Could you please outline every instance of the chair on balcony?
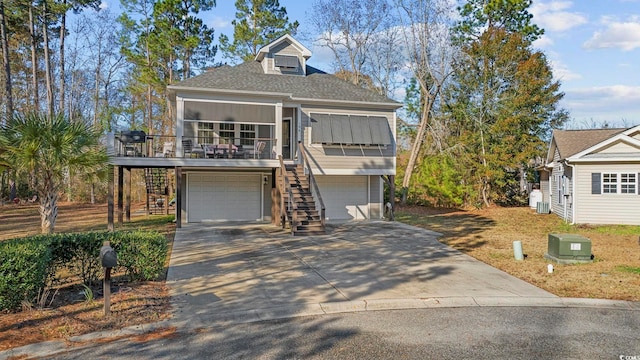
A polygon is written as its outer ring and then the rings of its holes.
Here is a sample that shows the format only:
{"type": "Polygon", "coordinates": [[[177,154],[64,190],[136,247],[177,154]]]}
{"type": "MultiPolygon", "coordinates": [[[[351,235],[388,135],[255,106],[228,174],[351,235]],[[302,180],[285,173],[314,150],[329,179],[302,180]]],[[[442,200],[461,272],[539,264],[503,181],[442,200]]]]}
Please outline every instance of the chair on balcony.
{"type": "Polygon", "coordinates": [[[173,142],[165,142],[163,145],[163,153],[164,157],[172,157],[174,156],[174,152],[173,147],[174,146],[173,142]]]}
{"type": "Polygon", "coordinates": [[[199,158],[204,157],[204,149],[196,145],[195,147],[192,139],[184,139],[186,140],[182,140],[182,144],[184,157],[199,158]]]}
{"type": "Polygon", "coordinates": [[[254,159],[259,158],[261,158],[262,153],[266,147],[266,143],[263,141],[257,141],[254,146],[254,148],[249,150],[249,155],[253,157],[254,159]]]}

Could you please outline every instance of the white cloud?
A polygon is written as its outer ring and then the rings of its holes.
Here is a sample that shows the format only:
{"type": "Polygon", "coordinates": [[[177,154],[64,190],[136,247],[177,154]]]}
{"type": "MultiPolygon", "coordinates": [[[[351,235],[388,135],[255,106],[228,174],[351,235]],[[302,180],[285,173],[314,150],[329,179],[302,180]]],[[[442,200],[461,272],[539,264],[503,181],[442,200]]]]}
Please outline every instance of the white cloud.
{"type": "Polygon", "coordinates": [[[214,17],[211,22],[212,27],[217,31],[231,27],[231,20],[218,16],[214,16],[214,17]]]}
{"type": "Polygon", "coordinates": [[[599,122],[606,121],[612,123],[619,122],[623,119],[633,124],[640,124],[640,86],[610,85],[612,86],[605,86],[565,90],[565,97],[562,104],[569,110],[573,118],[580,121],[589,120],[595,120],[599,122]]]}
{"type": "Polygon", "coordinates": [[[109,8],[109,6],[107,2],[106,1],[102,1],[99,6],[99,7],[101,10],[105,10],[105,9],[109,8]]]}
{"type": "Polygon", "coordinates": [[[539,1],[535,1],[530,8],[530,11],[533,16],[533,22],[545,30],[551,31],[562,32],[587,23],[588,19],[586,16],[580,13],[567,11],[572,7],[573,3],[570,1],[551,1],[547,2],[539,1]]]}
{"type": "Polygon", "coordinates": [[[632,17],[629,21],[623,22],[617,22],[610,18],[603,18],[602,21],[606,27],[604,30],[595,32],[592,37],[583,44],[583,48],[590,49],[619,48],[625,51],[630,51],[636,48],[640,48],[640,20],[636,17],[632,17]]]}
{"type": "Polygon", "coordinates": [[[550,60],[550,61],[554,76],[557,80],[564,81],[577,80],[582,79],[582,75],[571,71],[567,65],[561,61],[556,59],[557,60],[550,60]]]}
{"type": "Polygon", "coordinates": [[[534,41],[532,45],[536,48],[541,49],[546,49],[551,48],[554,43],[553,39],[547,35],[542,35],[541,37],[534,41]]]}

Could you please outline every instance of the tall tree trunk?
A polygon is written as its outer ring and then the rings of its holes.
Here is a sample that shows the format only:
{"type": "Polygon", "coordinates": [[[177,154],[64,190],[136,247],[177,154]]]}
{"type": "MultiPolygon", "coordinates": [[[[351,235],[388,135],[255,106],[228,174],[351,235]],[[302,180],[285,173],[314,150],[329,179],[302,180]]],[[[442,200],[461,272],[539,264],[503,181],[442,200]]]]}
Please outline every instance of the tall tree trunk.
{"type": "Polygon", "coordinates": [[[5,82],[6,104],[6,118],[12,116],[13,112],[12,86],[11,73],[9,54],[9,48],[6,24],[4,1],[0,0],[0,33],[2,50],[3,62],[3,66],[5,74],[5,82]]]}
{"type": "MultiPolygon", "coordinates": [[[[60,80],[59,111],[64,114],[65,110],[65,81],[66,83],[65,74],[65,44],[66,22],[66,11],[65,9],[61,16],[60,37],[59,52],[60,60],[59,58],[60,66],[60,80]]],[[[74,116],[69,112],[68,116],[71,118],[74,116]]],[[[66,5],[67,1],[63,1],[63,5],[66,5]]]]}
{"type": "Polygon", "coordinates": [[[47,107],[49,116],[52,117],[54,113],[54,100],[53,85],[51,63],[49,46],[48,35],[48,14],[47,1],[45,0],[43,3],[43,34],[44,46],[45,68],[45,73],[47,92],[47,107]]]}
{"type": "Polygon", "coordinates": [[[436,97],[440,90],[440,86],[438,85],[433,95],[428,90],[421,86],[421,93],[426,93],[426,98],[423,103],[422,116],[414,142],[411,151],[409,160],[404,174],[401,192],[401,204],[405,206],[411,179],[424,139],[425,133],[431,117],[431,111],[436,97]]]}
{"type": "Polygon", "coordinates": [[[35,29],[35,22],[33,12],[33,6],[31,3],[28,10],[29,18],[29,28],[31,40],[31,57],[32,67],[31,71],[32,79],[33,106],[35,111],[39,111],[39,87],[38,76],[37,41],[37,37],[35,29]]]}

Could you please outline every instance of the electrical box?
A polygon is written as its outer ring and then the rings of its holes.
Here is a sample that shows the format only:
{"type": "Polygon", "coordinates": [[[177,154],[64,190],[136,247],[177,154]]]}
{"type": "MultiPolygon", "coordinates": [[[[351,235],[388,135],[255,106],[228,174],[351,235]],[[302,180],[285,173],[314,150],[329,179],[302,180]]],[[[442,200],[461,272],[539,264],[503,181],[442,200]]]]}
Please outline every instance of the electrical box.
{"type": "Polygon", "coordinates": [[[591,240],[578,234],[548,234],[548,250],[544,257],[555,262],[568,264],[573,263],[579,263],[592,262],[591,245],[591,240]]]}

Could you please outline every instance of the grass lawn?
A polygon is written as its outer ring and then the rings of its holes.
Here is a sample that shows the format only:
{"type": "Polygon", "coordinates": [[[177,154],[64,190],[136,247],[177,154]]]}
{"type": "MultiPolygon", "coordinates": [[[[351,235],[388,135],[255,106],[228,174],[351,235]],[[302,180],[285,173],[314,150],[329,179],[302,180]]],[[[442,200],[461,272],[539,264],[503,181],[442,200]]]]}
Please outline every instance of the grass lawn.
{"type": "Polygon", "coordinates": [[[527,207],[515,208],[503,208],[497,207],[475,211],[437,210],[419,207],[403,207],[396,212],[396,220],[442,233],[441,241],[475,258],[546,290],[559,296],[640,301],[640,226],[575,226],[567,224],[555,215],[536,214],[535,210],[527,207]],[[551,274],[547,272],[547,266],[550,262],[543,257],[547,250],[547,237],[548,233],[577,233],[592,240],[592,253],[595,257],[593,263],[568,265],[553,264],[555,271],[551,274]],[[523,252],[527,255],[525,261],[514,261],[513,243],[516,239],[522,241],[523,252]]]}
{"type": "MultiPolygon", "coordinates": [[[[27,308],[20,312],[0,314],[0,351],[42,341],[69,337],[97,331],[118,329],[128,326],[154,322],[168,317],[169,301],[168,292],[163,281],[128,283],[116,273],[112,279],[111,316],[106,318],[103,311],[102,283],[92,287],[94,299],[87,299],[78,279],[64,278],[57,293],[52,289],[53,302],[43,309],[27,308]]],[[[81,232],[107,229],[107,204],[88,204],[60,203],[55,230],[60,233],[65,232],[81,232]]],[[[40,233],[40,219],[37,205],[22,205],[8,204],[0,207],[0,241],[40,233]]],[[[158,231],[166,234],[170,250],[175,232],[175,225],[172,221],[173,215],[163,215],[145,216],[143,211],[138,211],[136,216],[133,210],[131,221],[120,226],[116,225],[117,230],[137,229],[158,231]]],[[[144,204],[137,204],[132,210],[144,209],[144,204]]]]}

